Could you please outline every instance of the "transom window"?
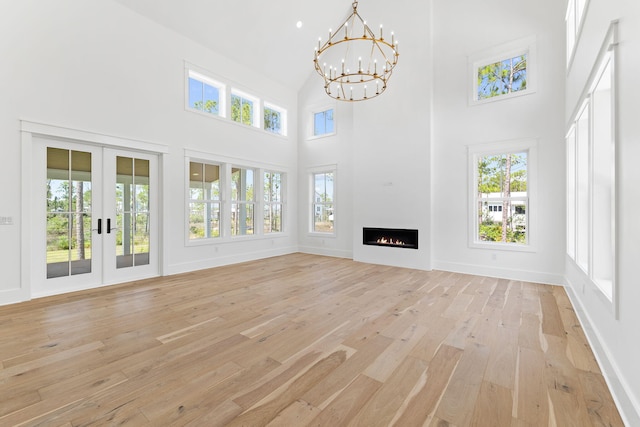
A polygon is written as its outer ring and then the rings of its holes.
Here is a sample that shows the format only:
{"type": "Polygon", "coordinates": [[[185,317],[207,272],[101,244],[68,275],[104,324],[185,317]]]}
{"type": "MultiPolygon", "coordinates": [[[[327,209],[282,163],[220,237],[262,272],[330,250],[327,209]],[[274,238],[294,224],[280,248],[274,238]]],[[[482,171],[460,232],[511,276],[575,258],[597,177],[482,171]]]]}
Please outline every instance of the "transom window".
{"type": "Polygon", "coordinates": [[[224,107],[223,103],[224,97],[224,85],[190,70],[188,80],[188,104],[189,108],[211,114],[220,116],[224,116],[224,107]]]}
{"type": "Polygon", "coordinates": [[[312,231],[320,233],[334,233],[334,223],[335,219],[334,204],[334,195],[335,175],[333,171],[312,173],[313,184],[312,223],[312,231]]]}
{"type": "Polygon", "coordinates": [[[334,109],[329,109],[324,111],[314,113],[314,128],[313,135],[316,136],[331,134],[335,133],[334,122],[334,109]]]}
{"type": "Polygon", "coordinates": [[[472,81],[470,92],[470,104],[479,104],[534,93],[536,88],[535,64],[536,60],[536,42],[535,37],[529,37],[511,42],[504,45],[489,49],[474,55],[469,60],[469,65],[472,81]]]}
{"type": "Polygon", "coordinates": [[[282,109],[271,104],[264,102],[264,130],[280,135],[286,136],[286,112],[282,109]]]}
{"type": "Polygon", "coordinates": [[[527,89],[527,53],[482,66],[478,70],[478,84],[477,99],[480,100],[512,93],[527,89]]]}
{"type": "Polygon", "coordinates": [[[251,126],[259,127],[257,119],[256,121],[256,116],[258,104],[258,100],[246,94],[232,90],[231,101],[231,119],[236,122],[251,126]]]}
{"type": "Polygon", "coordinates": [[[224,83],[208,76],[205,71],[185,63],[185,107],[187,111],[197,112],[220,118],[227,118],[235,122],[256,128],[260,128],[272,134],[287,136],[287,109],[267,102],[263,102],[257,97],[232,87],[229,82],[224,83]]]}

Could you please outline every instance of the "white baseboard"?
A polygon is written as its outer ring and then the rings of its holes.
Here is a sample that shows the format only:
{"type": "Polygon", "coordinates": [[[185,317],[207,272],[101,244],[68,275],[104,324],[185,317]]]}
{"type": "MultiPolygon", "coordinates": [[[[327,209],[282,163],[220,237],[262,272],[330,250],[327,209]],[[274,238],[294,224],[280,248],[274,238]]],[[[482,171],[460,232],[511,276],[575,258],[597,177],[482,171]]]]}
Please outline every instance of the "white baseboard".
{"type": "Polygon", "coordinates": [[[473,275],[501,278],[511,280],[515,280],[554,285],[564,285],[564,276],[559,274],[547,273],[525,270],[503,268],[480,265],[447,262],[434,260],[432,265],[433,269],[473,275]]]}
{"type": "Polygon", "coordinates": [[[350,251],[339,250],[326,248],[322,248],[307,246],[301,246],[298,248],[298,252],[315,255],[326,256],[341,258],[353,259],[353,253],[350,251]]]}
{"type": "Polygon", "coordinates": [[[598,330],[593,327],[593,323],[585,310],[572,285],[568,279],[566,279],[567,283],[565,289],[568,295],[594,354],[620,413],[626,426],[640,426],[640,403],[629,390],[631,389],[625,379],[618,367],[608,348],[604,343],[598,330]]]}
{"type": "Polygon", "coordinates": [[[16,289],[0,290],[0,306],[5,305],[13,304],[30,300],[30,296],[28,291],[22,288],[14,288],[16,289]]]}
{"type": "Polygon", "coordinates": [[[169,265],[166,270],[164,275],[169,275],[185,273],[200,270],[224,266],[261,259],[290,254],[298,251],[298,247],[287,247],[285,248],[280,248],[263,251],[258,251],[219,257],[196,261],[169,265]]]}

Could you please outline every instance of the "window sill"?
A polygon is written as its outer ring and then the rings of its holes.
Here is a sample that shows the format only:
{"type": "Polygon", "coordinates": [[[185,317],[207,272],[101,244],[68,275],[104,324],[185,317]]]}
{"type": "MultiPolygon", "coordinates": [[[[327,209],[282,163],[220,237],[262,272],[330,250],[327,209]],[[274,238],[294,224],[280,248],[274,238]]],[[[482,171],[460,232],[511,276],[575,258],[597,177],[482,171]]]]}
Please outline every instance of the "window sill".
{"type": "Polygon", "coordinates": [[[308,237],[327,238],[336,238],[336,233],[334,232],[308,232],[308,237]]]}
{"type": "Polygon", "coordinates": [[[333,137],[337,135],[337,132],[331,132],[333,133],[328,133],[326,134],[309,136],[307,139],[308,141],[312,141],[330,137],[333,137]]]}
{"type": "Polygon", "coordinates": [[[274,233],[247,235],[242,235],[222,237],[205,238],[194,240],[187,240],[185,246],[190,247],[213,245],[243,242],[268,240],[266,239],[285,238],[290,236],[287,232],[274,232],[274,233]]]}
{"type": "Polygon", "coordinates": [[[532,253],[537,252],[536,248],[528,244],[500,243],[502,242],[471,242],[468,246],[472,249],[497,250],[503,251],[532,253]]]}

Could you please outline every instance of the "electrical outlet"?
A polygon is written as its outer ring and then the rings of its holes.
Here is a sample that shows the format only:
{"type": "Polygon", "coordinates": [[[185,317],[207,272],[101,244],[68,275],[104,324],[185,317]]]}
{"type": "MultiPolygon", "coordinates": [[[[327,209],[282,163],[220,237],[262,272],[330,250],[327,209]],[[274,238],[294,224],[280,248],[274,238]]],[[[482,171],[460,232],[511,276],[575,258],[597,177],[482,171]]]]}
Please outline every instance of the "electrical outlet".
{"type": "Polygon", "coordinates": [[[13,225],[13,217],[9,216],[0,216],[0,225],[13,225]]]}

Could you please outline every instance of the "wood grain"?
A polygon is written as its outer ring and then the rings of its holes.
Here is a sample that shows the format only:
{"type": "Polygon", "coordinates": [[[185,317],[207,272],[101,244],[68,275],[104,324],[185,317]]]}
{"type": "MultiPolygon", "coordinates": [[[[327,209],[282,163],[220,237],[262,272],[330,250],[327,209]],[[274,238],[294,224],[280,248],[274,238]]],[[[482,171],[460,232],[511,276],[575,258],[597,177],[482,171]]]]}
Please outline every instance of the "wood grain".
{"type": "Polygon", "coordinates": [[[88,425],[209,426],[239,425],[258,426],[506,426],[591,425],[624,426],[568,297],[561,287],[438,271],[421,271],[353,262],[349,260],[302,254],[291,255],[51,297],[0,308],[0,426],[84,426],[88,425]]]}

